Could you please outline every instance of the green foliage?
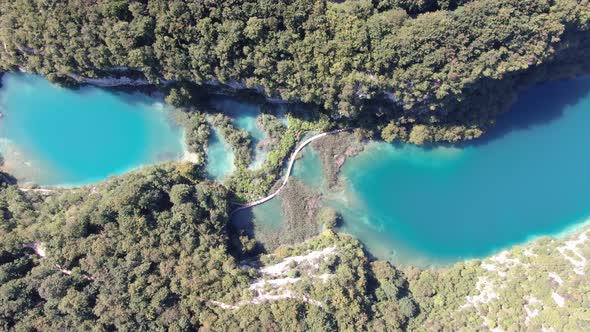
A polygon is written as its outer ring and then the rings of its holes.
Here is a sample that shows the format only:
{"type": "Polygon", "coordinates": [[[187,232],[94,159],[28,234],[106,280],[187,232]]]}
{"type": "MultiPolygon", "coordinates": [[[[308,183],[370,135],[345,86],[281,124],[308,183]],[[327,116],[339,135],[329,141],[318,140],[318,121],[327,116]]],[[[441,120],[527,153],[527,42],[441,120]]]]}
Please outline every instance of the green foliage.
{"type": "MultiPolygon", "coordinates": [[[[218,84],[257,89],[270,97],[312,104],[324,108],[334,118],[364,119],[382,129],[386,124],[405,116],[413,116],[417,124],[436,128],[439,133],[428,138],[435,141],[465,139],[478,136],[461,130],[481,130],[491,125],[496,114],[504,110],[517,88],[531,82],[530,74],[544,71],[543,67],[570,68],[573,74],[589,70],[587,56],[590,40],[587,36],[590,15],[587,1],[559,0],[553,1],[471,0],[352,0],[341,3],[306,0],[282,1],[256,1],[186,2],[181,0],[127,1],[0,1],[0,70],[14,70],[18,67],[56,79],[77,75],[88,77],[131,75],[144,76],[156,84],[163,79],[185,82],[218,84]],[[375,110],[374,103],[388,100],[375,110]]],[[[174,87],[166,99],[173,105],[186,105],[190,96],[183,87],[174,87]]],[[[386,131],[387,137],[405,138],[402,132],[386,131]]],[[[406,125],[409,138],[413,123],[406,125]]],[[[547,77],[562,76],[566,70],[547,77]]],[[[429,141],[422,135],[415,141],[429,141]]]]}
{"type": "Polygon", "coordinates": [[[473,1],[474,0],[382,0],[378,2],[377,7],[382,10],[386,9],[397,8],[402,8],[408,12],[414,14],[422,13],[440,10],[454,10],[458,7],[473,1]]]}
{"type": "Polygon", "coordinates": [[[177,122],[181,124],[184,129],[184,139],[188,152],[193,155],[191,162],[193,165],[190,170],[188,168],[186,171],[193,174],[194,177],[202,177],[207,158],[206,153],[206,148],[210,135],[210,128],[206,118],[205,114],[194,110],[183,112],[178,111],[174,113],[177,122]]]}
{"type": "Polygon", "coordinates": [[[337,211],[332,208],[326,208],[328,207],[324,208],[319,211],[317,219],[318,219],[318,224],[322,226],[325,229],[333,229],[339,225],[341,221],[341,217],[338,213],[337,211]]]}
{"type": "Polygon", "coordinates": [[[183,87],[179,87],[181,88],[172,88],[169,92],[169,93],[165,98],[166,103],[167,103],[176,107],[180,107],[189,105],[191,98],[192,98],[189,91],[185,88],[183,87]]]}
{"type": "MultiPolygon", "coordinates": [[[[112,179],[93,188],[59,190],[48,196],[19,190],[16,186],[4,183],[0,190],[0,330],[185,330],[206,329],[214,331],[271,329],[285,331],[306,331],[312,329],[348,331],[366,330],[385,331],[478,330],[483,325],[510,330],[538,329],[549,326],[558,330],[587,330],[588,289],[585,278],[590,266],[576,267],[577,258],[590,255],[587,227],[564,239],[541,239],[485,260],[486,267],[477,259],[447,267],[424,269],[406,267],[403,272],[387,261],[370,261],[357,240],[328,231],[299,245],[279,247],[273,254],[260,257],[258,263],[275,264],[287,258],[332,248],[332,252],[319,261],[291,263],[282,277],[297,278],[296,282],[274,291],[288,291],[292,298],[253,304],[242,304],[236,310],[221,308],[215,301],[238,305],[253,298],[252,283],[268,276],[240,267],[228,252],[227,215],[228,191],[219,184],[194,180],[183,175],[181,164],[149,168],[112,179]],[[538,314],[526,321],[527,310],[538,310],[538,314]],[[563,307],[554,299],[556,293],[566,302],[563,307]],[[481,297],[483,291],[495,294],[481,297]]],[[[254,240],[242,235],[238,239],[242,255],[254,251],[254,240]]]]}
{"type": "Polygon", "coordinates": [[[13,330],[157,330],[168,329],[195,330],[207,322],[201,320],[212,312],[203,299],[233,298],[232,290],[246,286],[250,278],[247,271],[239,270],[226,249],[227,191],[218,184],[192,181],[184,177],[174,168],[168,167],[164,169],[150,168],[115,179],[91,189],[67,190],[44,199],[33,194],[27,196],[13,186],[0,188],[0,208],[3,216],[0,227],[0,329],[13,330]],[[46,257],[40,257],[32,250],[33,246],[44,246],[46,257]]]}
{"type": "Polygon", "coordinates": [[[481,261],[473,260],[447,267],[420,271],[415,268],[408,268],[405,272],[412,292],[420,307],[420,313],[410,324],[408,329],[421,331],[440,330],[448,331],[463,330],[479,330],[483,323],[489,328],[516,331],[549,329],[579,331],[589,329],[587,287],[584,281],[590,268],[586,265],[582,270],[575,270],[572,258],[588,257],[590,253],[590,242],[582,241],[590,230],[585,225],[577,231],[562,238],[541,238],[522,246],[517,246],[481,261]],[[563,305],[555,299],[560,297],[564,300],[563,305]],[[570,246],[570,250],[563,249],[570,246]]]}
{"type": "Polygon", "coordinates": [[[243,129],[239,129],[232,124],[232,119],[224,114],[218,113],[210,117],[211,122],[220,132],[224,139],[231,147],[235,156],[234,165],[239,169],[243,169],[247,168],[251,161],[252,156],[251,139],[247,131],[243,129]]]}
{"type": "Polygon", "coordinates": [[[408,135],[407,130],[405,127],[397,125],[395,122],[391,122],[381,131],[381,136],[385,141],[390,143],[396,140],[405,141],[407,140],[408,135]]]}
{"type": "Polygon", "coordinates": [[[261,127],[272,141],[272,145],[276,144],[276,140],[278,142],[285,133],[287,129],[280,119],[275,116],[267,113],[263,113],[259,115],[257,120],[261,127]]]}
{"type": "Polygon", "coordinates": [[[124,0],[109,0],[106,5],[108,15],[115,17],[119,19],[125,19],[128,15],[129,14],[128,7],[128,1],[124,0]]]}
{"type": "Polygon", "coordinates": [[[305,298],[309,301],[287,300],[258,304],[254,307],[244,306],[235,311],[225,311],[216,323],[215,328],[221,330],[232,330],[236,329],[259,330],[273,329],[283,331],[354,331],[375,330],[375,327],[388,325],[386,330],[401,330],[415,313],[411,310],[416,304],[408,290],[402,273],[390,264],[384,264],[377,270],[373,268],[374,264],[370,263],[358,242],[349,236],[339,235],[330,231],[326,231],[316,238],[299,245],[278,248],[273,254],[262,257],[262,260],[269,260],[268,264],[276,263],[286,258],[298,255],[305,255],[312,251],[320,251],[334,246],[334,253],[321,259],[319,270],[311,263],[291,264],[284,277],[301,279],[282,290],[287,290],[296,298],[305,298]],[[394,284],[399,286],[400,291],[390,298],[378,298],[377,293],[387,284],[394,284]],[[325,281],[318,280],[318,272],[327,276],[325,281]]]}
{"type": "Polygon", "coordinates": [[[412,130],[409,136],[409,142],[412,143],[420,145],[426,143],[431,142],[433,138],[432,137],[432,133],[430,128],[424,125],[417,125],[412,128],[412,130]]]}
{"type": "MultiPolygon", "coordinates": [[[[564,260],[555,240],[535,243],[536,256],[519,255],[524,264],[504,269],[505,276],[482,269],[476,260],[441,269],[408,268],[402,273],[389,263],[369,260],[358,242],[329,232],[299,246],[279,248],[269,260],[335,245],[339,254],[322,262],[319,269],[334,276],[325,283],[308,278],[298,270],[290,276],[303,279],[290,290],[321,302],[321,306],[297,299],[243,306],[235,311],[218,308],[210,300],[234,303],[248,296],[254,272],[238,268],[227,248],[228,190],[240,199],[264,196],[277,181],[285,161],[306,133],[328,130],[336,119],[345,118],[368,129],[360,134],[377,130],[386,141],[407,140],[415,144],[477,138],[519,87],[539,80],[588,71],[590,8],[587,0],[523,1],[501,0],[404,0],[327,2],[322,0],[189,2],[178,0],[130,1],[0,1],[0,71],[22,69],[43,75],[54,81],[73,81],[75,76],[96,77],[124,75],[143,76],[156,84],[162,79],[255,88],[272,97],[318,106],[304,115],[290,116],[288,129],[269,113],[259,118],[272,143],[267,160],[259,171],[246,169],[251,159],[250,138],[220,114],[211,119],[235,150],[237,170],[227,182],[228,188],[201,180],[210,130],[204,114],[197,112],[179,114],[189,151],[196,154],[196,163],[145,169],[91,188],[59,191],[48,197],[19,191],[10,175],[0,172],[0,330],[314,330],[479,330],[484,325],[512,330],[552,328],[559,330],[588,330],[588,283],[564,260]],[[466,297],[477,295],[482,276],[494,285],[500,300],[465,308],[466,297]],[[524,324],[523,300],[531,294],[543,302],[542,311],[528,325],[524,324]],[[567,307],[557,307],[551,296],[554,291],[565,296],[567,307]],[[556,284],[546,279],[549,272],[559,273],[564,282],[556,284]],[[44,259],[33,251],[41,243],[47,252],[44,259]]],[[[183,108],[196,100],[182,82],[169,91],[166,102],[183,108]]],[[[237,246],[243,255],[255,251],[255,241],[240,234],[237,246]]],[[[330,229],[337,215],[325,209],[318,218],[330,229]]]]}
{"type": "MultiPolygon", "coordinates": [[[[272,149],[268,154],[263,165],[259,168],[255,170],[251,170],[244,167],[239,167],[232,174],[230,178],[226,181],[226,185],[234,192],[239,199],[248,200],[259,198],[266,195],[277,180],[281,174],[282,168],[291,156],[291,153],[301,141],[305,134],[326,131],[330,126],[330,122],[326,116],[320,114],[314,117],[298,117],[291,115],[287,115],[289,125],[286,129],[276,118],[272,120],[268,117],[263,117],[261,120],[263,127],[267,133],[274,141],[272,145],[272,149]]],[[[246,150],[244,145],[240,145],[240,149],[245,149],[239,153],[244,155],[251,153],[250,149],[246,150]]],[[[229,123],[230,119],[226,118],[225,123],[229,123]]],[[[224,118],[221,114],[217,118],[224,118]]],[[[225,128],[230,128],[226,124],[225,128]]]]}
{"type": "MultiPolygon", "coordinates": [[[[337,252],[322,264],[322,272],[331,275],[325,282],[318,282],[297,264],[291,264],[287,277],[301,279],[291,290],[294,294],[304,294],[324,304],[307,301],[302,297],[270,303],[246,305],[235,311],[221,308],[212,302],[238,303],[252,297],[247,290],[254,279],[253,271],[239,268],[227,251],[227,191],[218,184],[193,181],[185,177],[175,167],[167,166],[163,168],[149,168],[110,180],[95,187],[61,191],[45,197],[32,192],[25,194],[14,186],[0,188],[0,208],[4,211],[0,226],[0,325],[3,330],[72,330],[112,329],[121,330],[192,330],[203,328],[219,331],[237,329],[255,329],[273,327],[280,330],[306,330],[313,328],[332,330],[351,330],[366,329],[375,318],[371,303],[389,303],[390,317],[394,312],[401,325],[411,317],[413,302],[400,273],[390,264],[376,269],[368,260],[358,242],[350,237],[328,232],[306,244],[279,249],[273,259],[334,246],[337,252]]],[[[253,247],[252,241],[244,237],[240,239],[245,250],[253,247]]]]}

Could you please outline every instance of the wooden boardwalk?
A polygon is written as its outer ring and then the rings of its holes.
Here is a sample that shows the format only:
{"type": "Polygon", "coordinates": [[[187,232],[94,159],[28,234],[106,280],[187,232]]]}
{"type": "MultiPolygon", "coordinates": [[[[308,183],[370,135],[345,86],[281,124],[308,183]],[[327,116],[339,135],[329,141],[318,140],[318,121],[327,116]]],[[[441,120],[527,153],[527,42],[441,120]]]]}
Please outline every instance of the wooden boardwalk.
{"type": "Polygon", "coordinates": [[[344,129],[339,129],[327,132],[322,133],[315,135],[304,141],[298,146],[291,156],[288,167],[285,177],[282,182],[281,186],[274,192],[267,196],[258,200],[245,204],[239,207],[232,211],[230,215],[232,215],[239,211],[253,207],[264,203],[276,197],[287,184],[292,171],[292,168],[296,160],[298,153],[304,148],[312,142],[325,136],[335,134],[349,130],[348,128],[344,129]]]}

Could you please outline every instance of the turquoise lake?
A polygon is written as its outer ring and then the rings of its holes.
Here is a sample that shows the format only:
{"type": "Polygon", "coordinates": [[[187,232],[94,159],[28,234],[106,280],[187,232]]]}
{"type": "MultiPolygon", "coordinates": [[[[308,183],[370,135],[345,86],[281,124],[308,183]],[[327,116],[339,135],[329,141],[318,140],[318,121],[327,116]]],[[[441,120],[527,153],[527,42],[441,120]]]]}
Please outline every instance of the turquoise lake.
{"type": "MultiPolygon", "coordinates": [[[[213,96],[209,101],[210,106],[216,111],[220,112],[232,118],[232,124],[236,127],[246,131],[250,136],[253,151],[252,160],[248,168],[252,170],[255,170],[262,166],[266,159],[268,152],[259,145],[266,137],[264,130],[258,125],[258,118],[261,113],[261,105],[243,100],[236,97],[218,95],[220,96],[213,96]]],[[[221,182],[234,171],[234,154],[230,146],[226,143],[221,135],[218,131],[214,131],[208,145],[207,153],[208,157],[208,163],[207,170],[210,177],[221,182]]],[[[272,113],[278,117],[287,127],[288,121],[285,115],[286,114],[285,105],[270,105],[272,113]]]]}
{"type": "Polygon", "coordinates": [[[300,153],[302,156],[295,163],[292,170],[292,176],[304,182],[308,186],[315,189],[320,189],[324,183],[323,174],[321,164],[319,157],[315,151],[311,147],[307,147],[300,153]]]}
{"type": "Polygon", "coordinates": [[[512,110],[500,118],[497,127],[485,137],[473,143],[455,147],[422,148],[414,146],[372,142],[364,152],[346,162],[341,173],[346,191],[328,194],[328,204],[340,211],[344,218],[343,230],[360,239],[375,256],[396,262],[422,265],[448,263],[468,258],[482,257],[538,236],[556,234],[590,217],[590,199],[587,194],[590,187],[590,77],[569,81],[554,82],[534,87],[521,93],[512,110]]]}
{"type": "Polygon", "coordinates": [[[0,93],[0,112],[4,113],[0,121],[0,152],[6,160],[6,168],[18,178],[44,185],[57,185],[64,186],[81,185],[100,181],[111,175],[121,174],[138,167],[163,161],[180,159],[183,155],[182,130],[168,119],[169,111],[160,100],[143,95],[108,91],[91,87],[84,87],[77,90],[65,89],[52,84],[38,76],[12,73],[3,75],[0,93]]]}
{"type": "MultiPolygon", "coordinates": [[[[325,189],[319,156],[308,146],[294,166],[292,175],[314,189],[323,192],[324,203],[340,212],[344,219],[340,230],[360,239],[372,255],[401,264],[424,266],[446,264],[470,258],[480,258],[543,235],[557,235],[590,219],[590,199],[586,197],[590,182],[590,156],[587,145],[590,141],[590,76],[576,80],[553,82],[533,87],[522,92],[510,111],[499,118],[498,125],[479,140],[455,146],[421,147],[405,144],[369,143],[364,152],[346,161],[341,171],[342,188],[338,192],[325,189]]],[[[275,200],[253,208],[251,216],[255,231],[278,230],[284,225],[280,214],[280,202],[275,200]]]]}
{"type": "MultiPolygon", "coordinates": [[[[590,215],[590,202],[586,195],[590,182],[590,156],[587,145],[590,141],[590,76],[576,80],[555,82],[533,87],[521,93],[512,110],[501,117],[496,128],[477,141],[455,146],[422,147],[371,142],[363,153],[348,160],[341,170],[342,190],[334,193],[325,189],[319,156],[308,147],[293,168],[293,176],[323,193],[325,204],[339,210],[344,220],[341,230],[359,238],[373,255],[403,264],[425,265],[449,263],[469,258],[485,256],[538,236],[557,234],[588,219],[590,215]]],[[[182,130],[169,118],[170,110],[158,99],[139,94],[115,92],[89,87],[73,90],[58,87],[37,76],[21,74],[5,74],[0,94],[0,153],[5,157],[5,168],[17,177],[43,185],[81,185],[100,181],[111,175],[120,174],[141,166],[183,157],[182,130]]],[[[259,107],[230,98],[221,97],[212,104],[220,110],[235,116],[234,124],[248,131],[256,144],[265,137],[256,124],[259,107]]],[[[233,153],[215,131],[208,148],[209,170],[212,177],[221,179],[233,171],[233,153]]],[[[277,199],[253,209],[250,213],[256,230],[275,232],[282,226],[281,201],[277,199]]]]}
{"type": "MultiPolygon", "coordinates": [[[[234,219],[243,219],[241,224],[238,221],[238,226],[248,228],[247,222],[245,226],[243,220],[251,221],[254,228],[254,234],[264,238],[264,234],[267,234],[280,231],[284,227],[283,210],[283,197],[280,195],[275,198],[261,205],[255,207],[248,211],[239,212],[234,219]]],[[[294,165],[292,172],[292,178],[296,178],[302,181],[308,186],[317,190],[321,189],[323,182],[323,176],[321,168],[321,164],[318,156],[312,148],[308,147],[301,152],[301,157],[294,165]]]]}

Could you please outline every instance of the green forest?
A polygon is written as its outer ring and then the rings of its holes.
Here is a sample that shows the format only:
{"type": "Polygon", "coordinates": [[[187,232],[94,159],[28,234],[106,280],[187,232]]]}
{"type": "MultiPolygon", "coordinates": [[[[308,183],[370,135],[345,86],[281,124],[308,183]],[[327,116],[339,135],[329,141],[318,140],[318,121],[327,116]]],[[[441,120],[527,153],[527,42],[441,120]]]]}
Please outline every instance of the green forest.
{"type": "MultiPolygon", "coordinates": [[[[272,251],[261,250],[258,240],[231,227],[230,215],[236,203],[267,194],[276,183],[288,156],[307,133],[345,127],[356,128],[344,142],[337,136],[317,148],[332,152],[369,137],[420,144],[458,141],[482,136],[522,87],[540,81],[590,73],[590,2],[586,0],[223,0],[92,0],[0,0],[0,72],[18,71],[36,73],[72,88],[84,81],[80,78],[144,78],[167,94],[166,102],[183,110],[174,115],[185,130],[186,147],[195,157],[194,163],[176,162],[147,167],[97,184],[73,189],[20,188],[13,176],[0,171],[0,331],[469,331],[502,328],[509,331],[553,329],[568,331],[590,330],[588,287],[583,273],[590,273],[590,263],[579,273],[572,266],[570,257],[590,255],[590,242],[574,248],[563,240],[542,239],[484,260],[472,260],[436,269],[397,266],[372,258],[355,238],[334,231],[340,216],[328,208],[306,217],[304,235],[314,231],[314,236],[299,244],[278,243],[272,251]],[[288,100],[288,127],[263,106],[260,124],[268,136],[270,150],[264,164],[257,170],[247,169],[252,159],[252,138],[227,116],[198,105],[201,89],[248,90],[266,98],[288,100]],[[222,183],[208,180],[205,168],[212,124],[235,152],[236,171],[222,183]]],[[[328,169],[331,179],[335,182],[337,170],[328,169]]]]}
{"type": "Polygon", "coordinates": [[[590,241],[579,242],[590,234],[587,227],[563,239],[544,238],[485,259],[473,260],[439,268],[394,267],[390,262],[371,259],[358,241],[347,235],[332,232],[336,216],[324,210],[316,220],[324,229],[320,234],[300,244],[279,247],[269,254],[256,250],[255,239],[234,231],[228,224],[228,191],[220,184],[202,179],[198,170],[181,162],[145,168],[95,185],[74,189],[23,190],[15,185],[8,174],[0,174],[0,331],[326,331],[470,331],[500,328],[511,331],[534,330],[551,327],[561,331],[583,331],[590,328],[588,305],[588,285],[585,274],[590,273],[590,264],[580,269],[575,260],[590,255],[590,241]]]}
{"type": "MultiPolygon", "coordinates": [[[[299,247],[282,249],[277,255],[291,255],[329,245],[338,247],[338,255],[322,263],[320,270],[333,277],[325,283],[304,279],[293,292],[310,293],[321,302],[320,306],[297,300],[264,303],[254,306],[245,305],[238,310],[226,310],[215,303],[233,303],[253,298],[247,286],[256,280],[256,270],[243,268],[239,259],[258,260],[250,251],[252,239],[231,234],[228,229],[228,191],[219,184],[201,179],[192,169],[179,164],[147,168],[91,187],[69,190],[56,190],[52,193],[26,192],[7,182],[3,173],[0,191],[0,331],[136,331],[154,330],[193,331],[197,329],[223,331],[240,329],[253,331],[268,330],[362,330],[386,324],[392,329],[402,328],[417,311],[417,306],[408,290],[408,285],[400,271],[387,262],[370,262],[357,240],[328,231],[324,235],[299,247]]],[[[288,276],[299,276],[304,272],[293,270],[288,276]]]]}
{"type": "MultiPolygon", "coordinates": [[[[71,84],[81,77],[144,76],[155,84],[170,80],[183,84],[206,84],[255,89],[268,97],[317,105],[334,119],[349,119],[359,126],[377,127],[386,140],[400,139],[420,144],[432,141],[454,141],[477,137],[491,125],[497,113],[504,110],[518,88],[536,81],[586,72],[588,68],[590,3],[586,0],[353,0],[332,2],[323,0],[228,0],[224,1],[140,0],[131,1],[111,0],[89,1],[1,0],[0,8],[0,71],[23,70],[42,74],[49,79],[71,84]]],[[[186,89],[173,89],[169,100],[176,103],[186,102],[190,95],[186,89]]]]}

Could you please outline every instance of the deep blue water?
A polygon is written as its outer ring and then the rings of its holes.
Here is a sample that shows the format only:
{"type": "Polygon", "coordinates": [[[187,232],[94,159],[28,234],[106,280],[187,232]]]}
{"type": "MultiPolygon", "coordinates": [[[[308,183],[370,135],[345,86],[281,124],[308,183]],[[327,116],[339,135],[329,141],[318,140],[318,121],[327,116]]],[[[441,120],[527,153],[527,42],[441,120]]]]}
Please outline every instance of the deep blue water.
{"type": "Polygon", "coordinates": [[[342,229],[358,237],[376,256],[402,263],[422,264],[451,262],[467,258],[486,256],[496,251],[541,235],[555,234],[590,217],[590,200],[587,193],[590,188],[590,77],[571,81],[554,82],[534,87],[522,93],[510,112],[500,118],[498,127],[483,139],[462,147],[421,148],[416,146],[372,143],[365,152],[345,163],[342,172],[347,191],[330,195],[329,204],[335,207],[343,214],[345,221],[342,229]]]}
{"type": "Polygon", "coordinates": [[[4,75],[0,92],[0,112],[4,113],[0,121],[0,151],[6,160],[6,168],[18,178],[44,185],[80,185],[100,181],[111,175],[120,174],[143,165],[181,158],[183,153],[182,130],[170,122],[167,109],[160,100],[139,94],[116,93],[92,87],[84,87],[78,90],[65,89],[52,84],[38,76],[11,73],[4,75]]]}

